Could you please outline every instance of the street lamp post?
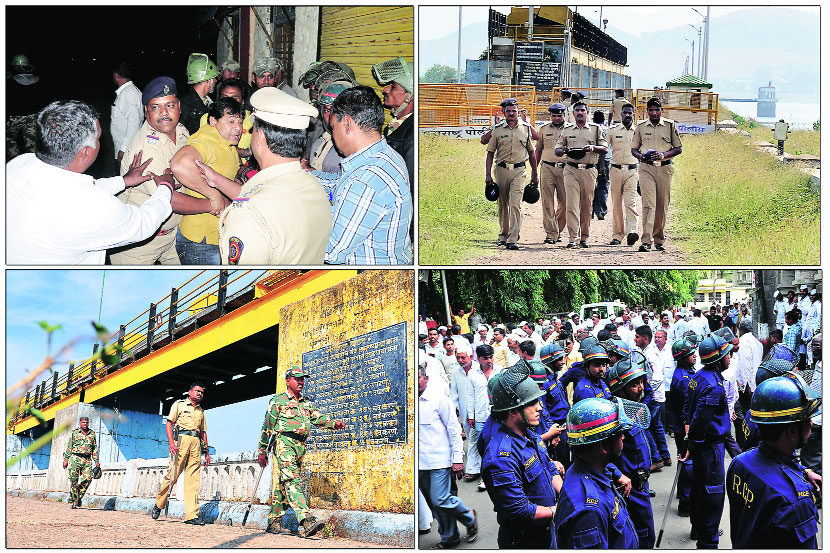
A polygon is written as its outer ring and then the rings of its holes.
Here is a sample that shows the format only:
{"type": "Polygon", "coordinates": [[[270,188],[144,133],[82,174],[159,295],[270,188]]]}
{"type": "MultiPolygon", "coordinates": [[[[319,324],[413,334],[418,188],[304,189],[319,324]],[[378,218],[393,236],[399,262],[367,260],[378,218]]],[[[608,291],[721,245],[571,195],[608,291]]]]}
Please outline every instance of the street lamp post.
{"type": "Polygon", "coordinates": [[[702,32],[702,27],[695,26],[691,24],[687,24],[698,32],[698,63],[697,76],[701,76],[702,72],[701,67],[702,61],[701,56],[702,42],[701,38],[702,32]]]}
{"type": "Polygon", "coordinates": [[[688,38],[684,38],[685,40],[691,44],[691,60],[689,74],[692,74],[694,71],[694,51],[695,51],[694,47],[695,43],[694,40],[689,40],[688,38]]]}
{"type": "Polygon", "coordinates": [[[690,8],[703,17],[703,25],[704,33],[703,40],[702,69],[702,73],[701,77],[705,80],[708,80],[708,70],[709,48],[709,20],[710,8],[708,5],[705,17],[701,12],[694,8],[690,8]]]}

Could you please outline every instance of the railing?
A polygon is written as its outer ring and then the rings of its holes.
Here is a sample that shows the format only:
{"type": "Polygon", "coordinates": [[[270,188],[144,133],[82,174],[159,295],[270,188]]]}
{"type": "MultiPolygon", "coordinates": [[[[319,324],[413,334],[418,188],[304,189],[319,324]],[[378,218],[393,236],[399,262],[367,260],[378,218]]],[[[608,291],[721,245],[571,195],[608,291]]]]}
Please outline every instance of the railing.
{"type": "MultiPolygon", "coordinates": [[[[148,308],[120,326],[111,339],[101,346],[105,353],[116,356],[115,363],[107,364],[99,358],[94,357],[79,364],[70,363],[67,371],[61,374],[57,372],[25,392],[9,424],[10,429],[18,422],[27,407],[42,408],[49,405],[89,384],[121,369],[136,359],[136,354],[148,355],[155,350],[176,340],[178,331],[184,327],[198,324],[199,317],[213,310],[219,318],[234,308],[233,300],[250,292],[250,300],[270,292],[299,277],[305,271],[295,270],[269,271],[233,270],[221,270],[203,282],[196,281],[208,271],[201,271],[181,285],[172,289],[170,293],[156,302],[152,302],[148,308]]],[[[100,349],[96,343],[93,353],[100,349]]]]}
{"type": "Polygon", "coordinates": [[[644,120],[648,117],[646,104],[650,98],[655,97],[660,99],[663,109],[663,117],[674,120],[685,125],[698,125],[717,126],[718,116],[719,95],[715,93],[708,93],[661,89],[636,89],[636,117],[638,121],[644,120]]]}
{"type": "Polygon", "coordinates": [[[534,87],[509,85],[487,84],[420,84],[419,89],[419,127],[426,127],[492,125],[501,113],[500,102],[507,98],[516,98],[520,109],[536,105],[536,92],[534,87]]]}

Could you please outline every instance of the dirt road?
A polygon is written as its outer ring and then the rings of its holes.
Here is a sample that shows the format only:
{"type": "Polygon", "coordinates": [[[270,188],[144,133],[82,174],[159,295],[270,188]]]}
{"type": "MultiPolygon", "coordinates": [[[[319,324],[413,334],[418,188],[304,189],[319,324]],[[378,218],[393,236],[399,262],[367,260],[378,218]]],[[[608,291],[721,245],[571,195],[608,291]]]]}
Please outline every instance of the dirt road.
{"type": "Polygon", "coordinates": [[[200,527],[185,525],[182,520],[161,518],[156,522],[148,515],[138,513],[85,508],[71,510],[68,504],[44,500],[23,498],[6,495],[6,548],[183,548],[191,547],[206,548],[353,548],[382,547],[378,545],[337,538],[321,539],[265,534],[262,530],[213,524],[200,527]]]}
{"type": "MultiPolygon", "coordinates": [[[[647,253],[636,251],[639,246],[639,242],[633,246],[627,246],[626,242],[618,246],[608,245],[612,238],[612,219],[610,210],[604,221],[593,219],[590,227],[589,248],[567,249],[568,235],[566,229],[562,235],[563,241],[553,245],[543,243],[545,234],[542,224],[542,204],[540,200],[535,204],[522,203],[523,218],[518,250],[510,251],[496,245],[497,235],[492,236],[491,252],[469,262],[474,266],[511,265],[572,265],[603,266],[626,265],[630,266],[671,265],[682,265],[687,263],[684,255],[673,242],[672,236],[667,236],[666,251],[660,252],[653,249],[647,253]]],[[[672,220],[671,209],[668,221],[672,220]]],[[[482,237],[484,242],[491,237],[482,237]]],[[[642,231],[640,223],[637,233],[642,231]]]]}

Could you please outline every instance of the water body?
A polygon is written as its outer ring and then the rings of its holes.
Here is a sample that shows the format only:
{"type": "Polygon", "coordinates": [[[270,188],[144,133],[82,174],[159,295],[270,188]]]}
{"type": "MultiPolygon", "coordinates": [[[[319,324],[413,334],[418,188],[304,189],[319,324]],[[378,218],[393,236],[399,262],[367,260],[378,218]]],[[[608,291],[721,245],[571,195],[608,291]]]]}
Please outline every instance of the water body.
{"type": "Polygon", "coordinates": [[[780,119],[784,119],[789,124],[791,129],[812,129],[814,122],[820,119],[820,104],[816,103],[796,103],[778,102],[776,106],[776,118],[766,118],[757,116],[757,104],[753,102],[723,102],[723,105],[732,111],[745,118],[751,118],[767,126],[771,126],[780,119]]]}

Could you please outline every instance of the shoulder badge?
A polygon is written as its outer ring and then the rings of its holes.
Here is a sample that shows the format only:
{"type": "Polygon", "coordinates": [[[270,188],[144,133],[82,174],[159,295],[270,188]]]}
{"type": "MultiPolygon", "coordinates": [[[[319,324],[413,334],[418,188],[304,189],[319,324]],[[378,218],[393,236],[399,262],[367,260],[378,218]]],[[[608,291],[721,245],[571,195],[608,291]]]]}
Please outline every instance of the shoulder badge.
{"type": "Polygon", "coordinates": [[[229,241],[228,258],[228,263],[231,265],[238,265],[239,260],[244,246],[243,242],[237,237],[230,237],[229,241]]]}

